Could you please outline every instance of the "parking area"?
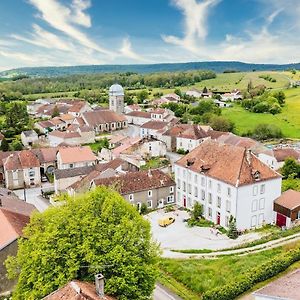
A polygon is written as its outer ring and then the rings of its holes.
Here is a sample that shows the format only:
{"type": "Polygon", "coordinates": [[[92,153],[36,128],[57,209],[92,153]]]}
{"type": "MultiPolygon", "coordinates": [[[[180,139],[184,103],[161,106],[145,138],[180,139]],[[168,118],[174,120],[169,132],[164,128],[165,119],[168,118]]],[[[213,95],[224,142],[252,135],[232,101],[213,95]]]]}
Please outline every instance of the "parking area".
{"type": "Polygon", "coordinates": [[[189,249],[208,249],[215,250],[233,247],[259,238],[259,234],[254,232],[243,235],[236,240],[231,240],[225,235],[216,233],[215,231],[208,227],[188,227],[187,223],[182,220],[189,218],[189,214],[185,211],[175,210],[177,211],[165,213],[163,209],[151,213],[144,217],[149,220],[151,224],[152,232],[154,239],[161,244],[160,245],[163,250],[170,250],[174,249],[178,250],[189,249]],[[166,227],[160,227],[158,224],[159,219],[170,216],[174,217],[176,222],[166,227]]]}

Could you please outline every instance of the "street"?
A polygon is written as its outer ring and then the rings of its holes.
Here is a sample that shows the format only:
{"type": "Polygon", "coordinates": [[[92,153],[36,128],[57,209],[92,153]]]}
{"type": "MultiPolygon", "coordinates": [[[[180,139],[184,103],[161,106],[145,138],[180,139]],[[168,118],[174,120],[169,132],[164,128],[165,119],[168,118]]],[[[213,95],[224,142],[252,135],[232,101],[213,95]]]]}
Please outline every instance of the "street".
{"type": "Polygon", "coordinates": [[[153,295],[153,300],[181,300],[181,298],[174,294],[165,287],[160,284],[156,284],[155,289],[153,295]]]}

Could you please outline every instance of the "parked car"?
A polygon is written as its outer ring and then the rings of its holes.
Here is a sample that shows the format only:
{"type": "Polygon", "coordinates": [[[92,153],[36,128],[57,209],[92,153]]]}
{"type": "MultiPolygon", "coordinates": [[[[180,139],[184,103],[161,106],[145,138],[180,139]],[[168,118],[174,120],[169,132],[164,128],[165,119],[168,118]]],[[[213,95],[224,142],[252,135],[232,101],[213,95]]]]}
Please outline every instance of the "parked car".
{"type": "Polygon", "coordinates": [[[171,217],[164,217],[166,218],[159,219],[158,224],[159,222],[159,226],[164,227],[166,227],[171,224],[175,222],[175,218],[171,217]]]}

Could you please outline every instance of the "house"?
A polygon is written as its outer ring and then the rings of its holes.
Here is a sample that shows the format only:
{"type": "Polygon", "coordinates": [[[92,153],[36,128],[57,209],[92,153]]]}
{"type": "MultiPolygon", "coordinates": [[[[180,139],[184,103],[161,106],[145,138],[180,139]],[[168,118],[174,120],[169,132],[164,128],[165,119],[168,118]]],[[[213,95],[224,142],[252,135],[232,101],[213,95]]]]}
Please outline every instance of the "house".
{"type": "Polygon", "coordinates": [[[22,144],[26,147],[31,147],[38,142],[38,134],[33,130],[29,130],[27,131],[23,131],[21,134],[21,138],[22,144]]]}
{"type": "Polygon", "coordinates": [[[300,280],[300,268],[294,271],[271,282],[253,293],[254,300],[299,300],[300,280]]]}
{"type": "Polygon", "coordinates": [[[129,125],[130,124],[136,125],[140,126],[147,122],[151,120],[151,114],[150,112],[140,111],[133,111],[131,112],[130,112],[125,115],[127,119],[129,125]]]}
{"type": "Polygon", "coordinates": [[[142,204],[144,204],[149,208],[153,208],[162,207],[168,204],[173,204],[175,201],[175,182],[166,174],[159,170],[150,170],[148,171],[129,172],[129,173],[108,178],[102,178],[93,180],[92,184],[92,188],[98,186],[114,186],[121,195],[130,203],[136,206],[140,209],[142,204]]]}
{"type": "Polygon", "coordinates": [[[6,269],[3,267],[4,263],[8,256],[14,256],[17,254],[18,244],[18,239],[23,236],[23,231],[24,227],[28,224],[30,219],[30,215],[35,211],[35,207],[32,205],[20,200],[16,197],[9,195],[5,196],[1,196],[0,203],[0,267],[0,294],[12,290],[16,283],[16,280],[11,280],[7,279],[6,274],[6,269]]]}
{"type": "Polygon", "coordinates": [[[169,124],[165,122],[161,121],[155,121],[151,120],[143,124],[140,128],[140,135],[142,138],[147,137],[151,137],[158,138],[159,135],[166,131],[166,130],[169,126],[169,124]]]}
{"type": "Polygon", "coordinates": [[[177,136],[176,143],[176,150],[177,150],[181,149],[185,151],[191,151],[194,149],[199,145],[205,140],[210,138],[205,130],[199,125],[190,125],[186,127],[184,131],[180,132],[177,136]]]}
{"type": "Polygon", "coordinates": [[[96,274],[95,277],[95,284],[87,282],[76,280],[71,281],[64,286],[55,291],[49,295],[43,298],[43,300],[116,300],[116,298],[104,294],[104,276],[101,274],[96,274]]]}
{"type": "Polygon", "coordinates": [[[224,101],[234,101],[241,100],[243,99],[243,95],[242,94],[238,89],[234,89],[232,92],[228,93],[221,94],[221,100],[224,101]]]}
{"type": "Polygon", "coordinates": [[[276,215],[275,220],[277,226],[284,227],[290,227],[294,225],[296,225],[300,223],[300,192],[295,191],[290,189],[290,190],[285,191],[282,195],[275,200],[274,205],[274,211],[276,215]]]}
{"type": "Polygon", "coordinates": [[[232,104],[222,101],[216,99],[215,101],[214,99],[214,102],[217,106],[221,108],[225,108],[232,107],[232,104]]]}
{"type": "Polygon", "coordinates": [[[56,195],[60,192],[65,192],[69,186],[85,177],[88,174],[94,170],[94,166],[85,166],[81,167],[70,168],[60,169],[56,169],[54,172],[54,188],[56,195]]]}
{"type": "Polygon", "coordinates": [[[135,111],[140,111],[142,110],[139,104],[131,104],[133,105],[128,105],[124,107],[124,112],[125,114],[135,111]]]}
{"type": "Polygon", "coordinates": [[[124,141],[128,139],[128,137],[123,135],[111,135],[113,136],[109,137],[109,148],[112,149],[116,147],[122,145],[120,144],[124,143],[124,141]]]}
{"type": "Polygon", "coordinates": [[[161,99],[165,99],[169,101],[170,102],[179,102],[181,98],[180,97],[180,96],[175,93],[171,93],[161,96],[161,99]]]}
{"type": "Polygon", "coordinates": [[[11,189],[20,189],[26,187],[36,187],[41,185],[40,163],[37,157],[32,151],[28,150],[24,150],[17,152],[13,153],[3,160],[3,166],[4,170],[5,184],[6,188],[11,189]]]}
{"type": "Polygon", "coordinates": [[[40,165],[41,175],[48,174],[53,174],[54,170],[56,169],[57,163],[57,159],[56,155],[58,151],[59,148],[57,147],[52,147],[50,148],[42,148],[32,149],[31,151],[35,154],[38,159],[40,163],[40,165]]]}
{"type": "Polygon", "coordinates": [[[251,151],[241,147],[223,144],[211,140],[207,140],[175,163],[175,176],[177,187],[177,204],[183,207],[192,208],[195,202],[199,203],[203,206],[205,218],[228,229],[230,217],[232,216],[236,219],[236,223],[238,230],[243,230],[253,228],[267,224],[273,223],[274,218],[273,207],[274,202],[281,194],[281,176],[275,171],[260,161],[251,151]]]}
{"type": "Polygon", "coordinates": [[[46,120],[44,121],[36,122],[34,125],[34,127],[40,131],[41,133],[46,134],[51,131],[56,130],[56,125],[51,122],[52,121],[46,120]]]}
{"type": "Polygon", "coordinates": [[[96,164],[97,159],[90,148],[91,147],[85,146],[81,146],[79,147],[75,147],[59,148],[58,152],[57,153],[57,168],[60,169],[68,169],[84,167],[88,166],[92,166],[96,164]]]}
{"type": "Polygon", "coordinates": [[[199,90],[195,88],[193,88],[185,92],[185,94],[191,97],[200,98],[202,97],[202,91],[199,90]]]}
{"type": "Polygon", "coordinates": [[[94,129],[95,133],[98,134],[102,132],[108,132],[117,130],[122,129],[127,127],[127,119],[122,115],[110,110],[94,110],[96,111],[91,111],[83,113],[81,116],[85,124],[94,129]]]}
{"type": "Polygon", "coordinates": [[[289,148],[277,148],[273,149],[274,156],[275,158],[275,162],[274,169],[278,170],[279,169],[283,166],[286,159],[288,158],[292,158],[299,162],[300,164],[300,151],[298,151],[292,148],[288,147],[289,148]]]}
{"type": "Polygon", "coordinates": [[[160,108],[157,108],[155,109],[150,110],[147,112],[151,113],[151,120],[156,120],[166,122],[171,122],[174,117],[174,112],[170,111],[172,110],[160,108]]]}

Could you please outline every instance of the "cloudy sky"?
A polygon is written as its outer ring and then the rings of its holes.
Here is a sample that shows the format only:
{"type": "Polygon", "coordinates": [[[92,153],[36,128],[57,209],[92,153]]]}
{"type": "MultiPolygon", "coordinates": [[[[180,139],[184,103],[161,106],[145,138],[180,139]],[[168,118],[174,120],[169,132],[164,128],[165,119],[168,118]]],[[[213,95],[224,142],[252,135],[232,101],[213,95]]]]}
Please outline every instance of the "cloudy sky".
{"type": "Polygon", "coordinates": [[[300,0],[0,0],[0,70],[26,66],[48,66],[94,64],[117,64],[140,63],[175,62],[218,60],[237,60],[246,62],[277,63],[300,62],[300,0]]]}

